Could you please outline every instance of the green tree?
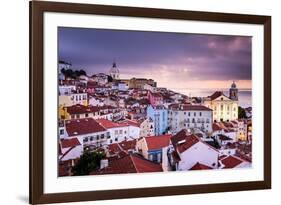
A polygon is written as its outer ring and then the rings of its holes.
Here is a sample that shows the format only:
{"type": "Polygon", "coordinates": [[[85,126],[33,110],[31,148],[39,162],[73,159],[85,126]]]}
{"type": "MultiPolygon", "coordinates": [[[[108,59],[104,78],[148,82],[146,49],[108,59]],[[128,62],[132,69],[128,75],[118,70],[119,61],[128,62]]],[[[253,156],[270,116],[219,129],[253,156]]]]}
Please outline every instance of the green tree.
{"type": "Polygon", "coordinates": [[[245,110],[241,107],[239,105],[238,110],[238,118],[241,119],[248,117],[246,115],[246,114],[245,110]]]}
{"type": "Polygon", "coordinates": [[[100,162],[105,156],[105,154],[103,153],[97,152],[93,152],[85,151],[81,156],[79,160],[76,164],[72,169],[73,175],[77,176],[82,175],[89,175],[90,172],[99,168],[100,166],[100,162]]]}

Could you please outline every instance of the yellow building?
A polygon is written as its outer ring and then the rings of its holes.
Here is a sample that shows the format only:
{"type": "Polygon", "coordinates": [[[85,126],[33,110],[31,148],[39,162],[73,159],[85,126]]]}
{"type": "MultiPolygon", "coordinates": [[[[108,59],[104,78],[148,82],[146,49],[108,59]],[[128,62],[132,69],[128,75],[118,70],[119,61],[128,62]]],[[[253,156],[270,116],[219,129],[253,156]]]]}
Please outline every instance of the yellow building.
{"type": "Polygon", "coordinates": [[[236,87],[235,83],[233,83],[230,89],[230,96],[228,97],[221,91],[217,91],[213,94],[204,99],[204,105],[209,108],[213,110],[213,120],[214,122],[227,121],[237,120],[238,118],[238,90],[236,87]]]}

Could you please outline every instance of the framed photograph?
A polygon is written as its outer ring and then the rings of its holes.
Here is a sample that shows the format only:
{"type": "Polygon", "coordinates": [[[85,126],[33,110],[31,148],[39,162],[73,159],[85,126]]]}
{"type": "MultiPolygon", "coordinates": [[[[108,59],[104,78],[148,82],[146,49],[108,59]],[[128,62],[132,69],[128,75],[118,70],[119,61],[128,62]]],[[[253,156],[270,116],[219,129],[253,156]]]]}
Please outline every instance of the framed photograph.
{"type": "Polygon", "coordinates": [[[67,3],[30,1],[30,203],[34,204],[114,199],[248,190],[271,189],[271,16],[266,16],[142,8],[67,3]]]}

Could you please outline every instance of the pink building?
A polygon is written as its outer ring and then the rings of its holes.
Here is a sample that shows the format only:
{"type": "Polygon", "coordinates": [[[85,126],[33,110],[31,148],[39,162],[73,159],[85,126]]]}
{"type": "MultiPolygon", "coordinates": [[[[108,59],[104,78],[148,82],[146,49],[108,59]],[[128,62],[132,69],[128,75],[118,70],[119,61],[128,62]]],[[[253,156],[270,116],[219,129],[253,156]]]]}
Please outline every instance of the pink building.
{"type": "Polygon", "coordinates": [[[154,106],[162,105],[163,103],[163,96],[159,93],[148,92],[148,98],[151,105],[154,106]]]}

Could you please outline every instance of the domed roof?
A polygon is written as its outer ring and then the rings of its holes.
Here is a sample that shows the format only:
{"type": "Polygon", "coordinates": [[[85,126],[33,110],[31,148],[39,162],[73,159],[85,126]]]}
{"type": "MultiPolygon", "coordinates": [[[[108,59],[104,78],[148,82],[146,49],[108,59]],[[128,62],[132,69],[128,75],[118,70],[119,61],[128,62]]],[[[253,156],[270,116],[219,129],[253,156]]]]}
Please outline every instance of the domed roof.
{"type": "Polygon", "coordinates": [[[111,69],[110,68],[110,73],[119,73],[119,69],[117,67],[115,62],[114,62],[111,69]]]}
{"type": "Polygon", "coordinates": [[[233,82],[231,86],[231,88],[236,88],[236,85],[234,81],[233,82]]]}

